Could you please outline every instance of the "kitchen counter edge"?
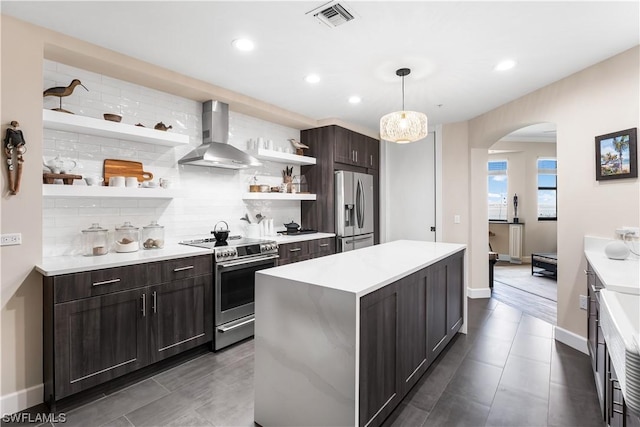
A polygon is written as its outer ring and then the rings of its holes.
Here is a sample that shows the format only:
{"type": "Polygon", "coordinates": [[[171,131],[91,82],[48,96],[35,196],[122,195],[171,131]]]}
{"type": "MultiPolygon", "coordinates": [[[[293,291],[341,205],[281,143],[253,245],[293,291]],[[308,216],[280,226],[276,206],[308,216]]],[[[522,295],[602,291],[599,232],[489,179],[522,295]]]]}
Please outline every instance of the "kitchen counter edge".
{"type": "Polygon", "coordinates": [[[309,260],[259,271],[256,275],[266,275],[279,278],[287,281],[322,287],[354,294],[357,299],[459,252],[466,250],[466,244],[435,242],[428,242],[404,240],[395,241],[347,252],[339,253],[309,260]],[[407,255],[406,250],[415,249],[407,255]]]}
{"type": "Polygon", "coordinates": [[[44,276],[53,276],[132,265],[195,256],[213,254],[212,250],[204,248],[200,248],[177,244],[165,246],[163,249],[143,250],[130,253],[119,253],[111,252],[105,255],[99,256],[88,256],[76,255],[49,257],[45,257],[40,264],[35,266],[35,270],[44,276]]]}

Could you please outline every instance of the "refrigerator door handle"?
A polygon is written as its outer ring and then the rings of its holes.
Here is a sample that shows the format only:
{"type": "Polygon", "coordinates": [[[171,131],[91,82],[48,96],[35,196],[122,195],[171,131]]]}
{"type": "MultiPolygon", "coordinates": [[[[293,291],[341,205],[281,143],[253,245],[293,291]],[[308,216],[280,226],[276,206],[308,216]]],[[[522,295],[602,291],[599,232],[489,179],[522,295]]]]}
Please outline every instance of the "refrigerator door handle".
{"type": "Polygon", "coordinates": [[[358,178],[357,191],[358,215],[358,228],[364,228],[365,212],[365,206],[364,187],[361,180],[358,178]]]}

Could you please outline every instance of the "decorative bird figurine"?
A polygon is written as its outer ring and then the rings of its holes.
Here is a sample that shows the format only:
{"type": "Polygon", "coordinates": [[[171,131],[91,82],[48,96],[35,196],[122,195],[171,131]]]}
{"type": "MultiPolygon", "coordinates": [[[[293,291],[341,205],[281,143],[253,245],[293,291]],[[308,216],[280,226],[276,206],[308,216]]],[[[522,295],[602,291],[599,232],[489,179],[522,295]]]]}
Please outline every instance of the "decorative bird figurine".
{"type": "Polygon", "coordinates": [[[55,96],[59,97],[60,101],[59,108],[55,108],[52,110],[73,114],[73,112],[66,110],[62,108],[62,97],[68,96],[72,94],[76,86],[80,85],[88,91],[88,89],[77,79],[73,79],[69,86],[65,87],[64,86],[54,87],[47,89],[43,92],[43,97],[51,96],[55,96]]]}
{"type": "Polygon", "coordinates": [[[300,142],[293,138],[290,139],[288,139],[296,149],[296,154],[300,155],[304,155],[303,149],[307,149],[310,147],[300,142]]]}
{"type": "Polygon", "coordinates": [[[154,129],[158,130],[165,131],[169,129],[172,129],[172,127],[171,125],[167,126],[162,122],[158,122],[154,127],[154,129]]]}

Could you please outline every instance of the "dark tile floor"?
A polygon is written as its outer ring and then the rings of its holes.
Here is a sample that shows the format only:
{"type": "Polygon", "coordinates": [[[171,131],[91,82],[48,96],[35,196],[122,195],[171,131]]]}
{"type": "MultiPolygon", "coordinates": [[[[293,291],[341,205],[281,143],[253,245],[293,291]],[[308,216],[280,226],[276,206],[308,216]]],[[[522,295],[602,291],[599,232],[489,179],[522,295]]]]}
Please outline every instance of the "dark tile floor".
{"type": "MultiPolygon", "coordinates": [[[[553,330],[551,325],[493,299],[469,300],[469,335],[459,335],[432,366],[386,422],[387,426],[602,426],[599,420],[599,408],[589,361],[587,356],[553,340],[553,330]]],[[[87,404],[66,412],[66,426],[253,426],[253,365],[254,343],[250,340],[218,353],[208,353],[87,404]]]]}
{"type": "Polygon", "coordinates": [[[588,356],[554,340],[552,325],[492,298],[469,301],[469,333],[456,338],[441,357],[436,361],[400,405],[385,422],[385,426],[557,426],[603,426],[590,363],[588,356]]]}

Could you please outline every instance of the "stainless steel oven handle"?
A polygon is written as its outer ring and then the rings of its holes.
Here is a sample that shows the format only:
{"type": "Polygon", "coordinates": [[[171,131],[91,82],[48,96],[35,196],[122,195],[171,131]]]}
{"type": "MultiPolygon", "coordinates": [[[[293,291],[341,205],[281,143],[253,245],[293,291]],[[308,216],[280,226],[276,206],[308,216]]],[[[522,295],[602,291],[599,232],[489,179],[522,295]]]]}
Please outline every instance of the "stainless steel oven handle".
{"type": "Polygon", "coordinates": [[[224,333],[245,325],[251,323],[255,322],[255,318],[251,316],[251,318],[238,323],[234,324],[233,325],[228,327],[222,326],[217,328],[219,332],[224,333]]]}
{"type": "Polygon", "coordinates": [[[246,264],[250,264],[279,258],[279,255],[275,254],[267,256],[256,258],[251,258],[247,259],[230,261],[226,262],[217,262],[215,266],[224,268],[227,267],[231,267],[246,264]]]}

